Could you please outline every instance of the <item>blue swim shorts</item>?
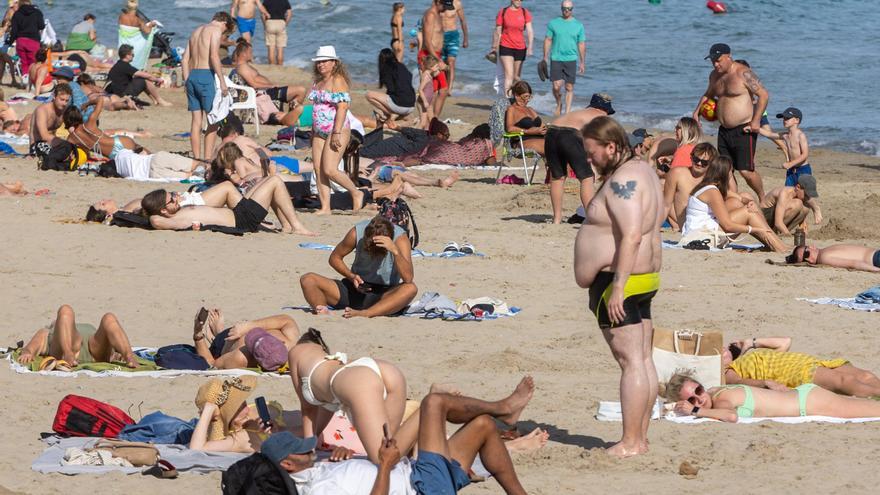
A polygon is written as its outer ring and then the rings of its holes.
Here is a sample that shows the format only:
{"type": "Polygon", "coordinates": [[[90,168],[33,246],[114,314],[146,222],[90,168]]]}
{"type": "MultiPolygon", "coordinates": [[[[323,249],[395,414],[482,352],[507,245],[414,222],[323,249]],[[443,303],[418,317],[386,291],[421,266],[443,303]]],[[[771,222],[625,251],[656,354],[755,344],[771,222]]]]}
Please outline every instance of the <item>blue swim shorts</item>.
{"type": "Polygon", "coordinates": [[[406,167],[396,166],[382,165],[377,176],[380,182],[387,183],[391,183],[393,180],[393,172],[395,171],[406,172],[406,167]]]}
{"type": "Polygon", "coordinates": [[[442,455],[419,449],[418,458],[412,465],[411,483],[419,495],[454,495],[460,490],[470,484],[470,479],[457,461],[448,459],[442,455]]]}
{"type": "Polygon", "coordinates": [[[214,73],[209,69],[193,69],[190,73],[185,85],[188,107],[188,111],[203,111],[207,113],[211,111],[216,91],[214,83],[214,73]]]}
{"type": "Polygon", "coordinates": [[[789,187],[793,187],[798,184],[798,179],[800,175],[812,175],[811,165],[807,164],[804,164],[797,167],[792,167],[786,171],[786,175],[785,186],[789,187]]]}
{"type": "Polygon", "coordinates": [[[461,32],[457,30],[452,31],[446,31],[443,35],[443,43],[442,56],[445,62],[449,57],[457,57],[460,49],[461,39],[461,32]]]}
{"type": "Polygon", "coordinates": [[[236,18],[240,34],[250,33],[251,37],[253,37],[255,33],[256,25],[256,18],[245,18],[236,16],[236,18]]]}

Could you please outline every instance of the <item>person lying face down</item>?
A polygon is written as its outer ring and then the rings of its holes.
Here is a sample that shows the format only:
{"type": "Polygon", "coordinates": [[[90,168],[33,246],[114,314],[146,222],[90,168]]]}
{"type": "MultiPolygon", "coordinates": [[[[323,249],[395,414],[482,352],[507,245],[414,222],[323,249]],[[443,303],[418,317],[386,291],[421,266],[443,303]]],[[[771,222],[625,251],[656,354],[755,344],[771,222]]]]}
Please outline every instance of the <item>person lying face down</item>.
{"type": "Polygon", "coordinates": [[[675,402],[675,412],[681,415],[692,415],[699,418],[709,418],[727,422],[737,422],[739,418],[762,417],[793,417],[813,415],[841,418],[867,418],[880,416],[880,402],[868,399],[845,397],[824,389],[814,384],[805,384],[791,390],[783,391],[763,389],[740,384],[706,388],[687,374],[675,374],[670,379],[666,387],[666,398],[675,402]]]}
{"type": "Polygon", "coordinates": [[[809,383],[814,383],[837,394],[863,397],[880,396],[880,379],[874,373],[854,366],[846,359],[825,359],[807,354],[789,351],[792,339],[787,337],[755,337],[749,339],[733,342],[722,352],[722,365],[725,370],[725,380],[727,384],[743,384],[757,387],[783,391],[809,383]]]}
{"type": "Polygon", "coordinates": [[[790,255],[785,258],[786,263],[791,264],[807,262],[812,265],[822,265],[873,272],[880,272],[880,250],[860,246],[844,244],[837,244],[822,248],[815,245],[803,246],[796,246],[790,255]]]}

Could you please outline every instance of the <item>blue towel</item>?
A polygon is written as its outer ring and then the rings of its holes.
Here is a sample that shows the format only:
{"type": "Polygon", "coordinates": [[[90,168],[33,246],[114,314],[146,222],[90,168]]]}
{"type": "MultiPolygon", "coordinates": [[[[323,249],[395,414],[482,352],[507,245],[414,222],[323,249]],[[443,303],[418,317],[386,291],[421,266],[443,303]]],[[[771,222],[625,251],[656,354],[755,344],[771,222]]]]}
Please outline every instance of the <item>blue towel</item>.
{"type": "Polygon", "coordinates": [[[7,143],[0,141],[0,154],[6,154],[14,156],[24,156],[18,152],[7,143]]]}
{"type": "Polygon", "coordinates": [[[855,302],[862,304],[880,304],[880,284],[858,294],[855,299],[855,302]]]}

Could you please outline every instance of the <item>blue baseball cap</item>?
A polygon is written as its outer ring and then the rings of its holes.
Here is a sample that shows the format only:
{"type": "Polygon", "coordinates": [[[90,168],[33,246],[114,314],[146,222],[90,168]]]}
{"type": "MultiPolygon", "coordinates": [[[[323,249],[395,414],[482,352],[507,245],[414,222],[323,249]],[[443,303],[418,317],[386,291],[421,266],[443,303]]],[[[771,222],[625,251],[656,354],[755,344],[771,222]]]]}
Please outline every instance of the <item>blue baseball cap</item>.
{"type": "Polygon", "coordinates": [[[317,437],[300,438],[288,431],[281,432],[272,434],[261,446],[261,453],[268,458],[274,463],[279,463],[292,454],[305,454],[315,450],[317,443],[317,437]]]}
{"type": "Polygon", "coordinates": [[[61,77],[73,81],[75,77],[74,71],[69,67],[64,66],[57,69],[51,73],[52,77],[61,77]]]}

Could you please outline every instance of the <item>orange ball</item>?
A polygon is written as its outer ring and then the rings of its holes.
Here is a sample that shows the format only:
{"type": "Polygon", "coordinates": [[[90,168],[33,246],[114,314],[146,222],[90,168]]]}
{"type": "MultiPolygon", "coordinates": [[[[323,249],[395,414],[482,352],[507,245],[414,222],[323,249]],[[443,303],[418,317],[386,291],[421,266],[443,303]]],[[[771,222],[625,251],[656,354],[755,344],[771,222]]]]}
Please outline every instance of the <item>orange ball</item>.
{"type": "Polygon", "coordinates": [[[715,99],[707,99],[700,108],[700,114],[705,120],[709,121],[713,121],[717,120],[716,112],[716,108],[717,102],[715,99]]]}

